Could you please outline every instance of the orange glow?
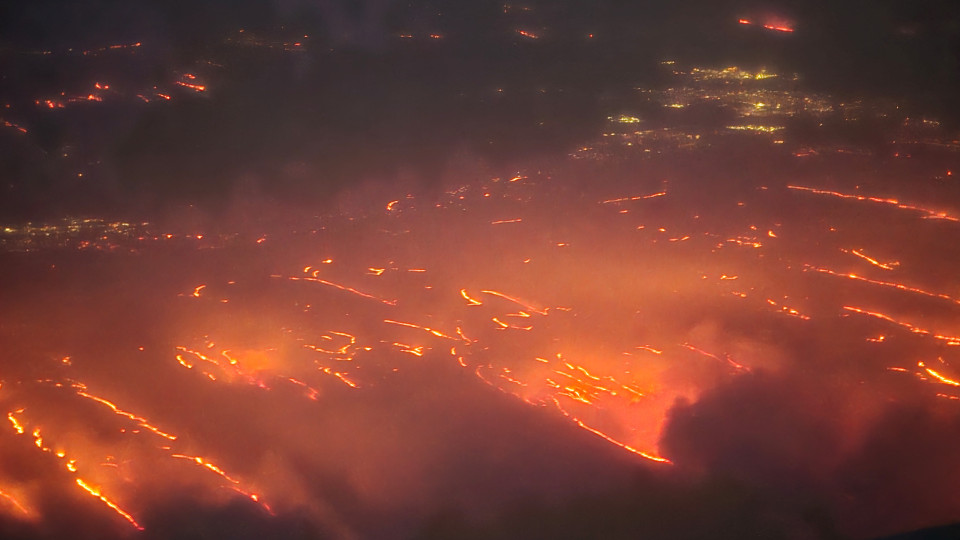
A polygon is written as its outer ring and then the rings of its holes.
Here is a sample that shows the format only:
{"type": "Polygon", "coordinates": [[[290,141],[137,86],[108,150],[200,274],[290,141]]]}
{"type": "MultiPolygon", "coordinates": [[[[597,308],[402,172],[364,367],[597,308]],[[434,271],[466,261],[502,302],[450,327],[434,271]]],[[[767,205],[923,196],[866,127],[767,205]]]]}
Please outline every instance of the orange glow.
{"type": "Polygon", "coordinates": [[[171,454],[172,458],[188,460],[193,462],[213,472],[233,484],[238,484],[240,481],[231,477],[219,467],[199,456],[191,456],[183,454],[171,454]]]}
{"type": "Polygon", "coordinates": [[[97,498],[116,513],[122,517],[136,529],[139,530],[144,530],[143,527],[138,524],[131,514],[122,509],[115,503],[103,495],[102,494],[99,489],[91,486],[83,480],[77,477],[76,482],[84,491],[97,498]]]}
{"type": "Polygon", "coordinates": [[[176,81],[175,84],[183,87],[188,88],[197,92],[202,92],[206,90],[206,86],[192,83],[188,83],[183,81],[176,81]]]}
{"type": "Polygon", "coordinates": [[[13,427],[19,435],[24,433],[24,428],[14,416],[14,412],[10,412],[7,416],[13,427]]]}
{"type": "Polygon", "coordinates": [[[143,418],[118,408],[114,403],[100,397],[89,394],[83,391],[77,391],[77,395],[94,401],[104,405],[111,409],[115,414],[126,417],[136,422],[142,427],[152,432],[161,437],[171,440],[177,440],[176,436],[167,433],[150,424],[147,420],[143,418]]]}
{"type": "Polygon", "coordinates": [[[422,357],[424,352],[425,346],[415,346],[399,342],[394,342],[391,344],[396,347],[402,352],[410,354],[418,357],[422,357]]]}
{"type": "Polygon", "coordinates": [[[559,403],[555,398],[551,399],[561,413],[572,421],[581,428],[600,437],[605,440],[625,450],[648,460],[659,463],[672,464],[670,460],[661,456],[639,450],[614,439],[608,435],[598,430],[587,425],[579,419],[568,413],[559,403]]]}
{"type": "MultiPolygon", "coordinates": [[[[351,287],[321,279],[312,277],[288,277],[287,279],[294,281],[308,281],[322,284],[366,298],[378,301],[384,304],[394,306],[398,301],[386,299],[367,293],[358,290],[351,287]]],[[[274,277],[281,277],[279,276],[271,276],[274,277]]]]}
{"type": "Polygon", "coordinates": [[[16,129],[22,133],[27,133],[28,131],[27,129],[17,124],[4,120],[3,122],[4,126],[9,127],[16,129]]]}
{"type": "Polygon", "coordinates": [[[903,284],[894,282],[882,281],[863,277],[856,274],[838,272],[828,269],[804,264],[804,271],[810,270],[838,277],[844,277],[849,279],[884,287],[892,288],[933,298],[943,299],[956,304],[960,304],[960,300],[945,294],[932,292],[903,284]]]}
{"type": "Polygon", "coordinates": [[[888,315],[878,312],[874,312],[851,306],[843,306],[843,310],[865,315],[887,321],[904,328],[915,334],[926,335],[938,340],[946,341],[948,345],[960,345],[960,336],[955,336],[941,335],[906,322],[899,321],[888,315]]]}
{"type": "Polygon", "coordinates": [[[473,298],[468,294],[466,289],[460,289],[460,295],[463,299],[467,301],[468,305],[475,306],[482,306],[483,302],[480,301],[475,298],[473,298]]]}
{"type": "Polygon", "coordinates": [[[900,263],[897,261],[893,261],[885,263],[881,263],[881,262],[864,254],[861,250],[847,250],[840,248],[845,253],[849,253],[862,259],[868,262],[872,265],[885,270],[894,270],[900,263]]]}
{"type": "Polygon", "coordinates": [[[392,320],[388,319],[384,319],[384,323],[407,327],[421,330],[429,333],[437,337],[457,341],[458,339],[445,334],[437,330],[411,323],[392,320]]]}
{"type": "Polygon", "coordinates": [[[845,199],[891,205],[899,209],[919,212],[924,214],[924,217],[930,219],[939,219],[956,222],[960,222],[960,218],[950,215],[945,212],[925,208],[914,205],[906,204],[901,203],[898,199],[892,198],[884,198],[860,195],[848,194],[833,191],[818,189],[803,186],[789,185],[786,187],[790,189],[845,199]]]}
{"type": "Polygon", "coordinates": [[[15,497],[0,488],[0,496],[7,501],[14,507],[25,515],[30,516],[31,514],[15,497]]]}
{"type": "Polygon", "coordinates": [[[723,363],[726,363],[738,370],[744,370],[749,371],[749,369],[733,360],[729,355],[724,354],[724,358],[721,359],[720,357],[714,354],[687,343],[682,343],[683,347],[702,355],[713,359],[723,363]]]}
{"type": "Polygon", "coordinates": [[[783,313],[799,318],[803,320],[810,320],[810,317],[801,313],[794,309],[786,306],[781,305],[771,299],[767,299],[767,303],[774,307],[779,309],[783,313]]]}
{"type": "Polygon", "coordinates": [[[605,200],[600,202],[602,204],[610,204],[622,202],[634,201],[648,199],[665,196],[668,193],[665,191],[644,195],[623,197],[612,199],[605,200]]]}
{"type": "Polygon", "coordinates": [[[917,365],[922,368],[929,374],[942,383],[946,384],[951,386],[960,387],[960,382],[953,379],[948,378],[928,367],[921,361],[917,365]]]}
{"type": "Polygon", "coordinates": [[[549,313],[545,310],[541,310],[534,307],[518,299],[497,291],[487,290],[483,290],[480,292],[487,294],[495,296],[502,298],[519,305],[529,310],[544,316],[549,313]]]}
{"type": "Polygon", "coordinates": [[[776,31],[789,33],[794,31],[794,29],[790,27],[786,26],[769,24],[764,24],[763,28],[776,31]]]}

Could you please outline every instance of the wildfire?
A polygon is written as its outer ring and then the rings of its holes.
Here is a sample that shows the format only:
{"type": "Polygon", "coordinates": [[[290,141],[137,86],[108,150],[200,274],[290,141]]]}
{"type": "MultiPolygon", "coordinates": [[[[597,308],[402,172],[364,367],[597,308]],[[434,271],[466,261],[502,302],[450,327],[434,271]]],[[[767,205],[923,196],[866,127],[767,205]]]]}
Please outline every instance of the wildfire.
{"type": "Polygon", "coordinates": [[[787,185],[788,189],[844,199],[888,205],[903,210],[913,211],[921,213],[928,219],[936,219],[956,222],[960,222],[960,218],[950,215],[945,212],[926,208],[915,205],[901,203],[898,199],[851,194],[802,186],[792,185],[787,185]]]}
{"type": "Polygon", "coordinates": [[[924,296],[945,300],[956,304],[960,304],[960,299],[955,298],[942,293],[931,292],[926,290],[900,283],[870,279],[856,274],[839,272],[825,268],[817,267],[809,265],[804,265],[804,270],[808,270],[839,277],[842,277],[878,286],[891,288],[924,296]]]}
{"type": "MultiPolygon", "coordinates": [[[[661,467],[673,462],[658,449],[661,432],[678,400],[690,401],[730,381],[778,371],[795,344],[830,326],[837,326],[837,349],[867,356],[878,351],[916,355],[860,370],[911,381],[924,392],[954,400],[960,380],[947,360],[960,340],[951,324],[960,301],[948,284],[928,291],[921,268],[894,259],[898,245],[872,243],[847,231],[811,232],[805,238],[779,216],[766,215],[767,189],[742,193],[723,185],[704,203],[671,183],[670,194],[656,178],[571,196],[525,174],[507,175],[437,194],[435,198],[373,196],[361,213],[310,223],[310,236],[260,231],[245,237],[237,257],[211,273],[207,264],[181,264],[184,273],[169,290],[170,320],[143,334],[132,323],[104,339],[93,354],[68,336],[43,350],[27,375],[5,374],[2,388],[10,438],[54,465],[57,473],[138,529],[139,522],[119,504],[138,488],[138,477],[179,486],[182,474],[201,489],[255,502],[269,512],[304,506],[312,512],[323,505],[317,491],[289,494],[291,481],[269,461],[306,460],[329,444],[331,456],[346,455],[349,462],[366,459],[357,449],[403,433],[386,418],[365,419],[363,408],[387,388],[390,408],[451,384],[489,385],[492,395],[556,417],[572,432],[661,467]],[[237,419],[259,431],[219,443],[203,417],[237,419]],[[269,455],[260,463],[241,463],[249,443],[262,434],[269,455]],[[121,363],[97,365],[95,355],[112,347],[121,363]],[[888,278],[881,280],[842,270],[845,265],[860,267],[888,278]],[[318,438],[286,455],[291,440],[318,438]],[[33,384],[63,395],[56,399],[31,391],[33,384]],[[132,393],[161,384],[159,398],[132,393]],[[414,383],[395,374],[417,370],[414,383]],[[154,479],[156,464],[171,479],[154,479]]],[[[944,212],[887,198],[789,185],[815,204],[836,199],[858,204],[868,225],[882,224],[888,209],[952,223],[960,220],[944,212]]],[[[25,489],[3,485],[0,507],[32,518],[40,507],[25,489]]],[[[159,242],[190,237],[215,243],[213,236],[155,233],[159,242]]],[[[366,471],[348,470],[345,476],[363,485],[366,471]]],[[[952,229],[952,224],[916,221],[922,226],[952,229]]],[[[132,512],[145,512],[138,496],[132,512]]]]}
{"type": "Polygon", "coordinates": [[[131,514],[121,508],[115,503],[101,493],[99,489],[92,486],[78,477],[76,480],[77,485],[92,496],[98,499],[108,507],[124,519],[137,530],[144,530],[143,526],[140,526],[131,514]]]}

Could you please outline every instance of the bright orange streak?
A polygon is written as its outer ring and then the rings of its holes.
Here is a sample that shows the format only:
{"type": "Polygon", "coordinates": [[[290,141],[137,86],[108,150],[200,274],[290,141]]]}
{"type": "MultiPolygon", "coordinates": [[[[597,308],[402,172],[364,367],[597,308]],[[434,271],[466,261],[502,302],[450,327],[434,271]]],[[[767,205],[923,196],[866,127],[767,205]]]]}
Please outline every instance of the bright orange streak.
{"type": "Polygon", "coordinates": [[[213,472],[230,482],[237,485],[240,481],[235,479],[225,473],[222,469],[198,456],[190,456],[182,454],[171,454],[171,458],[183,459],[188,460],[200,465],[213,472]]]}
{"type": "Polygon", "coordinates": [[[482,305],[482,302],[479,301],[469,296],[465,289],[461,289],[460,292],[461,296],[468,301],[469,305],[473,306],[474,305],[482,305]]]}
{"type": "Polygon", "coordinates": [[[846,199],[871,202],[882,204],[888,204],[900,209],[920,212],[926,214],[925,218],[932,219],[941,219],[956,222],[960,222],[960,218],[948,215],[944,212],[932,210],[912,205],[901,204],[899,200],[890,198],[886,199],[882,198],[859,195],[847,194],[833,191],[817,189],[803,186],[788,185],[787,188],[790,189],[809,192],[814,194],[831,196],[846,199]]]}
{"type": "Polygon", "coordinates": [[[907,329],[914,334],[927,335],[939,340],[947,341],[947,345],[960,345],[960,337],[935,334],[928,330],[912,325],[912,324],[896,320],[885,314],[877,312],[873,312],[850,306],[843,306],[842,309],[856,313],[867,315],[887,321],[907,329]]]}
{"type": "Polygon", "coordinates": [[[18,434],[24,434],[24,428],[13,415],[15,413],[11,412],[7,416],[9,420],[18,434]]]}
{"type": "Polygon", "coordinates": [[[206,90],[206,86],[191,83],[187,83],[182,81],[176,81],[175,85],[176,84],[196,91],[197,92],[202,92],[206,90]]]}
{"type": "Polygon", "coordinates": [[[176,436],[164,432],[152,425],[144,418],[135,415],[131,413],[118,408],[115,404],[107,400],[87,393],[79,390],[76,394],[102,404],[111,409],[114,413],[128,418],[138,423],[138,425],[149,430],[154,433],[164,438],[171,440],[177,440],[176,436]]]}
{"type": "Polygon", "coordinates": [[[492,221],[491,224],[500,224],[515,223],[522,222],[522,218],[513,218],[515,219],[500,220],[492,221]]]}
{"type": "Polygon", "coordinates": [[[739,370],[745,370],[749,371],[749,369],[733,360],[727,355],[722,359],[716,355],[685,342],[682,346],[690,350],[718,361],[724,361],[739,370]]]}
{"type": "MultiPolygon", "coordinates": [[[[333,287],[344,291],[352,293],[365,298],[376,300],[387,305],[395,306],[397,302],[396,300],[389,300],[367,293],[358,290],[351,287],[313,277],[289,277],[288,280],[299,281],[310,281],[333,287]]],[[[273,277],[282,277],[274,275],[273,277]]]]}
{"type": "MultiPolygon", "coordinates": [[[[187,353],[193,355],[199,359],[210,363],[215,365],[219,365],[217,361],[213,360],[208,357],[197,351],[191,350],[181,346],[177,346],[176,350],[187,353]]],[[[179,362],[189,368],[193,365],[188,365],[182,360],[180,355],[177,355],[179,362]]]]}
{"type": "Polygon", "coordinates": [[[403,352],[411,354],[422,358],[423,354],[424,346],[413,346],[406,344],[398,342],[393,342],[392,344],[397,347],[403,352]]]}
{"type": "Polygon", "coordinates": [[[48,448],[44,447],[43,443],[43,439],[40,433],[40,429],[36,428],[32,433],[35,440],[34,444],[39,448],[44,451],[48,451],[48,448]]]}
{"type": "Polygon", "coordinates": [[[445,334],[437,330],[432,329],[427,327],[410,323],[392,320],[388,319],[384,319],[384,323],[397,325],[417,329],[422,330],[431,334],[437,337],[448,339],[452,340],[457,341],[458,339],[445,334]]]}
{"type": "Polygon", "coordinates": [[[76,478],[76,482],[80,487],[91,495],[99,499],[107,506],[113,510],[131,524],[135,528],[138,530],[145,530],[135,520],[132,515],[122,509],[108,498],[101,494],[100,490],[90,486],[80,478],[76,478]]]}
{"type": "MultiPolygon", "coordinates": [[[[740,237],[736,238],[731,238],[726,240],[726,242],[733,243],[739,246],[747,246],[755,248],[760,248],[763,246],[761,242],[757,241],[755,238],[745,237],[740,237]]],[[[722,246],[722,244],[719,244],[718,247],[722,246]]]]}
{"type": "MultiPolygon", "coordinates": [[[[334,331],[330,331],[330,334],[348,338],[349,342],[338,349],[334,350],[329,350],[313,345],[304,345],[304,347],[320,352],[328,354],[346,355],[350,347],[356,344],[356,337],[348,333],[334,331]]],[[[325,339],[332,340],[329,336],[321,336],[325,339]]]]}
{"type": "Polygon", "coordinates": [[[540,310],[520,300],[497,291],[487,290],[483,290],[480,292],[487,294],[500,297],[507,300],[517,304],[529,310],[545,316],[549,313],[544,310],[540,310]]]}
{"type": "Polygon", "coordinates": [[[649,460],[660,463],[673,464],[670,460],[664,457],[658,456],[639,450],[614,439],[608,435],[598,430],[587,425],[577,418],[568,413],[559,403],[556,399],[551,397],[551,399],[563,415],[570,419],[580,427],[627,451],[649,460]]]}
{"type": "Polygon", "coordinates": [[[886,270],[893,270],[895,266],[899,266],[900,263],[896,261],[888,263],[882,263],[877,260],[870,257],[865,254],[859,250],[847,250],[841,248],[841,252],[849,253],[862,259],[867,261],[872,265],[880,268],[886,270]]]}
{"type": "Polygon", "coordinates": [[[10,127],[14,128],[23,133],[27,133],[28,131],[27,129],[14,123],[4,120],[3,123],[6,127],[10,127]]]}
{"type": "Polygon", "coordinates": [[[793,28],[782,26],[771,25],[767,24],[762,26],[766,29],[773,30],[781,32],[793,32],[794,30],[793,28]]]}
{"type": "Polygon", "coordinates": [[[344,383],[352,388],[359,388],[359,386],[353,381],[349,379],[340,372],[333,372],[333,375],[344,383]]]}
{"type": "Polygon", "coordinates": [[[749,25],[753,23],[749,20],[740,18],[742,19],[738,19],[738,23],[746,25],[749,25]]]}
{"type": "Polygon", "coordinates": [[[943,383],[948,385],[960,387],[960,382],[946,377],[928,367],[922,362],[918,362],[918,366],[925,369],[925,371],[938,380],[943,383]]]}
{"type": "Polygon", "coordinates": [[[780,305],[771,299],[767,299],[768,304],[780,309],[782,313],[797,317],[803,320],[810,320],[809,316],[802,314],[795,309],[780,305]]]}
{"type": "Polygon", "coordinates": [[[456,329],[458,336],[464,341],[468,343],[472,343],[476,342],[476,340],[472,339],[471,339],[465,335],[459,325],[456,329]]]}
{"type": "Polygon", "coordinates": [[[498,317],[493,317],[491,320],[501,327],[497,329],[514,329],[523,330],[527,331],[532,330],[533,326],[525,326],[523,327],[509,324],[502,321],[498,317]]]}
{"type": "Polygon", "coordinates": [[[539,39],[539,35],[536,34],[528,31],[518,29],[518,30],[515,31],[522,36],[532,39],[539,39]]]}
{"type": "MultiPolygon", "coordinates": [[[[608,393],[615,396],[615,392],[607,388],[587,382],[582,379],[575,376],[558,370],[554,370],[555,373],[566,377],[589,388],[586,390],[577,389],[570,387],[565,387],[566,390],[576,393],[578,396],[585,395],[592,398],[597,397],[585,393],[594,390],[608,393]]],[[[581,367],[565,363],[569,369],[573,370],[574,369],[580,370],[589,377],[599,382],[599,378],[594,377],[588,373],[581,367]]],[[[615,383],[617,381],[611,381],[615,383]]]]}
{"type": "Polygon", "coordinates": [[[818,272],[868,283],[875,285],[889,287],[930,297],[946,300],[956,304],[960,304],[960,300],[942,293],[936,293],[894,282],[890,282],[870,279],[854,274],[837,272],[829,269],[812,266],[804,263],[804,270],[813,270],[818,272]]]}
{"type": "Polygon", "coordinates": [[[291,382],[307,389],[307,397],[312,400],[316,401],[319,394],[318,390],[309,386],[305,383],[301,381],[291,377],[287,379],[291,382]]]}
{"type": "Polygon", "coordinates": [[[30,512],[15,498],[11,495],[0,489],[0,497],[2,497],[8,501],[25,515],[29,516],[30,512]]]}
{"type": "Polygon", "coordinates": [[[498,375],[500,377],[507,381],[519,385],[517,386],[526,387],[528,386],[528,384],[507,375],[503,373],[502,373],[498,375]]]}
{"type": "Polygon", "coordinates": [[[205,284],[203,285],[196,286],[192,294],[193,297],[199,298],[202,290],[207,287],[206,286],[205,284]]]}
{"type": "Polygon", "coordinates": [[[624,197],[613,199],[605,200],[600,202],[600,204],[609,204],[623,202],[640,200],[653,198],[658,197],[664,196],[668,193],[665,191],[655,193],[646,195],[635,196],[631,197],[624,197]]]}

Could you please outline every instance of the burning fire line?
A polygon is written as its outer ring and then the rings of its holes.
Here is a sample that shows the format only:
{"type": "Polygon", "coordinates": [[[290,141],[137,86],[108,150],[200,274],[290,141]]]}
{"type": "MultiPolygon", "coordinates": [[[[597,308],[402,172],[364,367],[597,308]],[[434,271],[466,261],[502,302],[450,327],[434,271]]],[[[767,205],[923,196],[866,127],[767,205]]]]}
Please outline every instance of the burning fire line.
{"type": "Polygon", "coordinates": [[[946,341],[947,345],[951,345],[955,346],[960,345],[960,337],[956,336],[950,336],[937,334],[929,330],[921,328],[909,323],[897,320],[890,316],[883,313],[870,311],[851,306],[843,306],[842,309],[846,311],[866,315],[889,322],[904,328],[915,334],[924,335],[932,337],[939,340],[946,341]]]}
{"type": "Polygon", "coordinates": [[[30,516],[31,514],[16,498],[2,489],[0,489],[0,497],[6,500],[13,506],[25,515],[30,516]]]}
{"type": "MultiPolygon", "coordinates": [[[[944,384],[956,387],[960,387],[960,383],[956,380],[948,378],[936,371],[926,366],[924,362],[920,361],[918,363],[918,367],[922,368],[930,375],[936,379],[940,382],[944,384]]],[[[942,358],[938,359],[942,362],[942,358]]]]}
{"type": "Polygon", "coordinates": [[[115,503],[101,493],[99,489],[91,486],[86,482],[78,477],[76,480],[77,485],[92,496],[96,497],[112,510],[122,517],[137,530],[144,530],[143,526],[140,526],[131,514],[121,508],[115,503]]]}
{"type": "Polygon", "coordinates": [[[441,338],[455,341],[459,341],[460,339],[452,337],[434,329],[412,323],[397,321],[389,319],[384,319],[384,323],[407,327],[421,330],[441,338]]]}
{"type": "Polygon", "coordinates": [[[600,204],[611,204],[623,202],[635,201],[648,199],[665,196],[667,193],[668,192],[664,191],[659,192],[645,195],[622,197],[618,198],[600,201],[600,204]]]}
{"type": "Polygon", "coordinates": [[[893,261],[886,263],[882,263],[876,259],[868,256],[861,251],[863,250],[848,250],[841,248],[842,252],[851,254],[864,260],[876,267],[886,270],[893,270],[900,265],[899,261],[893,261]]]}
{"type": "Polygon", "coordinates": [[[102,404],[108,407],[116,414],[130,419],[138,423],[138,425],[149,430],[159,436],[171,440],[176,440],[177,436],[169,434],[150,424],[146,419],[133,414],[118,408],[115,404],[105,399],[87,393],[82,391],[76,391],[77,395],[94,401],[102,404]]]}
{"type": "Polygon", "coordinates": [[[521,306],[529,310],[544,316],[548,315],[548,310],[541,310],[518,299],[497,291],[489,290],[483,290],[480,292],[502,298],[521,306]]]}
{"type": "Polygon", "coordinates": [[[651,461],[659,463],[672,464],[669,459],[639,450],[619,441],[596,429],[589,426],[579,419],[572,415],[563,408],[555,398],[550,398],[557,408],[564,416],[568,418],[581,428],[600,437],[605,440],[629,452],[651,461]]]}
{"type": "Polygon", "coordinates": [[[468,305],[472,306],[476,306],[483,305],[482,302],[471,297],[466,291],[466,289],[461,289],[460,294],[468,303],[468,305]]]}
{"type": "Polygon", "coordinates": [[[177,459],[182,459],[191,461],[211,471],[228,481],[234,484],[239,484],[239,480],[233,478],[220,468],[201,457],[197,456],[191,456],[183,454],[171,454],[171,457],[177,459]]]}
{"type": "Polygon", "coordinates": [[[919,212],[925,214],[924,218],[933,219],[938,219],[956,222],[960,222],[960,218],[950,215],[942,211],[938,211],[917,206],[901,203],[898,199],[849,194],[833,191],[819,189],[802,186],[788,185],[788,189],[803,191],[819,195],[823,195],[852,200],[871,202],[881,204],[891,205],[899,209],[919,212]]]}
{"type": "Polygon", "coordinates": [[[778,308],[779,312],[792,316],[796,317],[802,320],[809,320],[812,318],[809,316],[801,313],[795,309],[791,308],[787,306],[781,305],[771,299],[766,299],[767,303],[776,308],[778,308]]]}
{"type": "Polygon", "coordinates": [[[810,270],[838,277],[842,277],[867,283],[874,285],[892,288],[925,296],[945,300],[960,305],[960,299],[955,298],[945,294],[932,292],[899,283],[872,279],[863,277],[856,274],[839,272],[825,268],[804,264],[804,271],[810,270]]]}
{"type": "Polygon", "coordinates": [[[736,362],[726,354],[721,358],[718,356],[688,343],[684,343],[680,345],[689,350],[718,361],[722,363],[724,362],[738,370],[746,371],[750,371],[748,368],[736,362]]]}
{"type": "MultiPolygon", "coordinates": [[[[286,278],[292,281],[306,281],[319,283],[325,285],[360,296],[365,298],[372,299],[387,305],[394,306],[397,304],[397,300],[389,300],[367,293],[358,290],[351,287],[339,284],[318,278],[312,277],[301,277],[291,276],[286,278]]],[[[283,278],[283,276],[275,275],[270,276],[274,278],[283,278]]]]}

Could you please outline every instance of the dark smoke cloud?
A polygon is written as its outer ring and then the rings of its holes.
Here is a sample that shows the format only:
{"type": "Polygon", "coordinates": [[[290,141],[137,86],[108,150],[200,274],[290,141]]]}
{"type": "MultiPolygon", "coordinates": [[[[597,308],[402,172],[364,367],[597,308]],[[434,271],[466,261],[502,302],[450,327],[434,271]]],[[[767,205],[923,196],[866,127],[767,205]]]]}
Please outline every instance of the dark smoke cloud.
{"type": "Polygon", "coordinates": [[[894,389],[880,405],[857,385],[817,378],[796,369],[776,375],[762,372],[746,376],[704,394],[696,403],[680,403],[673,409],[663,435],[663,451],[675,461],[678,475],[730,478],[776,501],[791,501],[794,508],[803,508],[797,501],[809,501],[821,508],[844,534],[860,539],[930,526],[957,519],[955,490],[960,460],[953,450],[959,441],[958,420],[938,398],[921,398],[911,392],[912,381],[894,389]]]}

